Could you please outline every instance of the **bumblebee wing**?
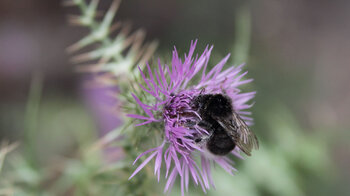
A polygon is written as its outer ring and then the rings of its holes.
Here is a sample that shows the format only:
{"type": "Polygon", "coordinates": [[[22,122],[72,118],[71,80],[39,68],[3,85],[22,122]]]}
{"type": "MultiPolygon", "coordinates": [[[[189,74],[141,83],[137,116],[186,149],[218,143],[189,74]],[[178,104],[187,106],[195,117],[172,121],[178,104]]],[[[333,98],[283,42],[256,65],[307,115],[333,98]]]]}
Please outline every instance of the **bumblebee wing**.
{"type": "Polygon", "coordinates": [[[251,152],[253,148],[258,150],[259,146],[258,141],[256,135],[252,132],[244,121],[239,116],[239,115],[234,112],[233,111],[232,118],[233,119],[216,119],[219,124],[225,129],[230,137],[234,140],[236,144],[243,152],[249,156],[251,155],[251,152]]]}
{"type": "Polygon", "coordinates": [[[256,136],[249,128],[247,124],[242,120],[238,114],[234,113],[233,114],[233,123],[236,123],[238,127],[238,130],[237,130],[239,137],[237,141],[237,145],[243,152],[249,156],[251,155],[250,153],[253,148],[257,150],[259,148],[259,144],[256,136]]]}

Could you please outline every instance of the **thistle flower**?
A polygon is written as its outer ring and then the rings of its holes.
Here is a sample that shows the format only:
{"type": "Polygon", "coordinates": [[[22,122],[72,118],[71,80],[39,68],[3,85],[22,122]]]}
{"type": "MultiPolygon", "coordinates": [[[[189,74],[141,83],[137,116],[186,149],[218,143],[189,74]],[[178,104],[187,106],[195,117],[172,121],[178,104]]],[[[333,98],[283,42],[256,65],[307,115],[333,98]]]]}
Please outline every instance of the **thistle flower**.
{"type": "MultiPolygon", "coordinates": [[[[209,153],[194,141],[194,136],[208,136],[209,132],[197,124],[201,118],[197,111],[193,109],[193,99],[201,94],[225,94],[232,99],[232,104],[235,110],[248,125],[252,124],[252,118],[248,117],[251,113],[245,110],[252,106],[246,103],[254,97],[255,92],[242,93],[238,88],[240,85],[251,82],[252,79],[243,80],[242,79],[248,72],[241,73],[242,65],[236,67],[232,66],[223,71],[223,68],[229,57],[229,54],[223,59],[207,73],[207,68],[209,59],[213,47],[206,47],[202,55],[193,57],[197,41],[191,43],[190,49],[183,62],[174,47],[171,66],[163,65],[158,61],[158,67],[152,71],[151,67],[147,65],[148,78],[140,68],[139,70],[145,85],[140,84],[140,88],[149,95],[154,98],[154,101],[142,102],[142,97],[132,94],[135,100],[144,113],[143,115],[137,114],[130,114],[127,116],[144,121],[135,126],[142,126],[153,123],[162,124],[163,138],[162,144],[157,147],[148,150],[140,154],[136,159],[134,163],[139,159],[147,154],[151,153],[134,172],[129,179],[136,175],[143,167],[153,159],[155,159],[154,173],[157,177],[159,182],[161,166],[165,164],[165,177],[167,180],[165,187],[164,192],[170,191],[178,175],[180,177],[182,194],[188,190],[189,180],[191,178],[197,186],[199,183],[205,193],[214,183],[211,174],[211,167],[216,163],[232,175],[236,170],[233,166],[233,161],[225,156],[216,156],[209,153]]],[[[237,157],[242,158],[239,154],[240,150],[237,146],[231,153],[237,157]]]]}

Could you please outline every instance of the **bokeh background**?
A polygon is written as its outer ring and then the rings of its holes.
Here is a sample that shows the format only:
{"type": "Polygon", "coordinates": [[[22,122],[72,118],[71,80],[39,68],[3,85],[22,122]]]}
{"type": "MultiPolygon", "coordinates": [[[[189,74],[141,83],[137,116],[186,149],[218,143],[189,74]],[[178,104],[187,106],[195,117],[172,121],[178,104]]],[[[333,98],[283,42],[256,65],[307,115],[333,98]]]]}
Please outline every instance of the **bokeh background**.
{"type": "MultiPolygon", "coordinates": [[[[228,53],[232,53],[231,64],[246,62],[249,77],[254,78],[254,83],[245,88],[257,91],[253,111],[255,122],[253,129],[261,141],[261,149],[244,161],[237,161],[238,174],[232,177],[217,168],[215,175],[217,190],[209,193],[215,195],[350,195],[349,183],[350,179],[350,120],[350,65],[350,42],[348,38],[350,34],[350,1],[342,0],[271,0],[259,1],[233,0],[212,1],[208,0],[190,1],[135,0],[123,1],[116,16],[116,20],[129,22],[134,30],[142,28],[146,31],[148,40],[159,40],[159,46],[154,56],[170,56],[172,48],[176,45],[181,54],[186,52],[192,39],[199,39],[199,52],[207,44],[214,44],[213,64],[228,53]]],[[[66,48],[88,33],[86,29],[68,25],[66,15],[77,13],[77,9],[64,7],[61,0],[28,0],[24,1],[12,0],[1,0],[0,7],[0,141],[21,142],[16,151],[24,151],[24,157],[34,156],[39,165],[46,165],[54,161],[60,161],[59,157],[74,157],[78,153],[77,146],[89,145],[99,137],[115,127],[120,122],[114,116],[106,115],[102,108],[101,102],[112,102],[97,90],[86,89],[84,83],[85,75],[76,72],[66,48]],[[38,91],[40,93],[30,95],[30,88],[38,91]],[[32,124],[33,119],[39,122],[32,124]]],[[[23,173],[19,172],[20,177],[29,181],[40,178],[38,174],[27,168],[23,173]]],[[[106,10],[112,1],[106,0],[100,2],[100,10],[106,10]]],[[[3,172],[14,167],[5,165],[3,172]]],[[[43,184],[39,189],[48,189],[43,184]]],[[[73,193],[66,192],[60,194],[68,195],[73,193]]],[[[177,189],[172,194],[178,195],[177,189]]]]}

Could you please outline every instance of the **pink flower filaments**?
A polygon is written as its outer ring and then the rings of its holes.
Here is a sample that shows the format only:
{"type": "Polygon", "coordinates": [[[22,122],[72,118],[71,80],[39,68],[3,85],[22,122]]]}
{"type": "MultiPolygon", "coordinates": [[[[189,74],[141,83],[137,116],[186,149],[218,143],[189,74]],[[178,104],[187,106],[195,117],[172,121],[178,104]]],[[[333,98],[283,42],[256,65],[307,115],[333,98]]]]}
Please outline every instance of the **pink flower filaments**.
{"type": "MultiPolygon", "coordinates": [[[[164,134],[163,141],[160,146],[148,150],[139,155],[136,159],[134,163],[141,157],[147,154],[151,153],[134,172],[129,179],[135,175],[148,163],[155,158],[154,172],[159,182],[161,167],[164,161],[167,182],[164,191],[170,190],[174,183],[177,176],[180,176],[181,188],[182,194],[188,190],[189,180],[191,177],[195,184],[200,184],[204,192],[214,185],[211,174],[211,168],[213,164],[217,164],[231,174],[235,171],[232,160],[225,156],[216,156],[208,154],[201,146],[197,145],[193,138],[196,136],[209,135],[208,131],[202,128],[197,125],[201,118],[192,105],[193,99],[200,94],[224,94],[231,98],[233,107],[240,116],[248,125],[252,124],[252,118],[248,117],[251,113],[247,110],[253,105],[246,103],[254,97],[255,92],[242,93],[238,88],[240,85],[251,82],[252,79],[242,79],[248,72],[241,73],[243,65],[236,67],[232,66],[223,71],[223,67],[230,56],[228,55],[223,59],[209,71],[207,73],[207,67],[211,52],[213,47],[206,47],[201,56],[193,58],[194,49],[196,45],[196,41],[191,43],[190,49],[183,62],[179,57],[175,47],[173,53],[171,66],[163,65],[159,62],[157,67],[154,71],[147,65],[148,78],[141,69],[139,70],[146,86],[140,85],[141,89],[155,98],[153,103],[143,103],[137,96],[133,94],[134,99],[144,112],[144,115],[133,114],[129,114],[130,117],[144,121],[136,126],[140,126],[152,123],[164,123],[164,134]]],[[[237,146],[231,153],[240,158],[240,150],[237,146]]]]}

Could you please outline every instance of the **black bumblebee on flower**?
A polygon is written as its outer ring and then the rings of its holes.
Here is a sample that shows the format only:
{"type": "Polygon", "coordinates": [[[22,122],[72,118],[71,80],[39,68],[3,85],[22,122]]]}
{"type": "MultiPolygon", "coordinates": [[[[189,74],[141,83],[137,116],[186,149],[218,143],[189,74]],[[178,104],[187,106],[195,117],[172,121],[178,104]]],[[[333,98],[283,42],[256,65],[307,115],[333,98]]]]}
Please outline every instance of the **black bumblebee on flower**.
{"type": "Polygon", "coordinates": [[[258,140],[248,126],[252,124],[253,119],[248,116],[252,113],[245,111],[253,105],[246,103],[254,97],[255,92],[242,93],[238,88],[242,84],[249,83],[253,79],[242,79],[248,72],[240,73],[243,65],[233,66],[223,70],[225,64],[229,57],[229,54],[207,73],[207,67],[212,47],[207,47],[201,56],[192,57],[197,42],[193,42],[183,62],[175,48],[173,55],[171,66],[158,64],[158,68],[153,70],[147,65],[148,76],[140,69],[144,85],[140,84],[140,88],[154,99],[141,99],[133,94],[135,101],[142,110],[143,114],[129,114],[130,117],[143,121],[135,126],[142,126],[147,124],[156,123],[162,127],[163,134],[162,143],[157,147],[148,150],[140,154],[136,159],[134,163],[142,156],[151,153],[135,171],[129,179],[135,175],[150,161],[155,158],[154,172],[159,181],[161,167],[164,159],[166,183],[165,191],[171,190],[177,176],[180,176],[182,193],[188,189],[190,176],[196,185],[200,184],[204,192],[214,185],[211,174],[211,165],[218,164],[230,174],[237,170],[233,167],[233,161],[225,155],[232,154],[237,157],[241,158],[240,152],[250,155],[253,148],[258,149],[258,140]]]}
{"type": "Polygon", "coordinates": [[[246,154],[250,156],[252,148],[258,149],[258,141],[254,133],[250,130],[248,126],[234,110],[232,106],[232,102],[230,98],[222,94],[204,94],[196,97],[193,101],[194,107],[200,115],[202,119],[198,124],[200,126],[205,129],[209,131],[210,135],[203,137],[195,138],[195,143],[203,143],[208,150],[215,155],[220,155],[222,156],[227,154],[233,150],[237,146],[246,154]]]}

